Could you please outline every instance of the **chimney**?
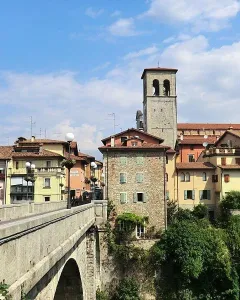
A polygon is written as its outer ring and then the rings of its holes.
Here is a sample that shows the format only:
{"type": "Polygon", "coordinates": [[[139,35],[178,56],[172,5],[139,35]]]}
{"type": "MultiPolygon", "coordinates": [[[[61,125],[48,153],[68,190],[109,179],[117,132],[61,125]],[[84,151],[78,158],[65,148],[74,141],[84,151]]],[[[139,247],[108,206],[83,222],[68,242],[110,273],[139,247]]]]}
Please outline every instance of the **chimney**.
{"type": "Polygon", "coordinates": [[[111,138],[111,147],[114,147],[115,145],[115,137],[113,135],[111,138]]]}
{"type": "Polygon", "coordinates": [[[31,138],[31,142],[34,142],[35,140],[35,136],[32,136],[31,138]]]}
{"type": "Polygon", "coordinates": [[[42,153],[43,149],[43,144],[41,144],[43,143],[39,144],[39,153],[42,153]]]}

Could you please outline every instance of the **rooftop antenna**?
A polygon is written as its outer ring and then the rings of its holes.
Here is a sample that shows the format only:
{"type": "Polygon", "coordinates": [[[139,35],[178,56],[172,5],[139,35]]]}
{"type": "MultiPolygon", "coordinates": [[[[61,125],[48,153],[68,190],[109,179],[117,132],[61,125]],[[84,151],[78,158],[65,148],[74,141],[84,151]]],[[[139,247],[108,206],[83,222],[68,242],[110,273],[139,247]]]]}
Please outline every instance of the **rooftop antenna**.
{"type": "Polygon", "coordinates": [[[107,115],[114,117],[113,118],[113,129],[114,129],[113,133],[115,134],[115,130],[116,126],[119,126],[117,125],[116,125],[115,120],[116,122],[115,113],[111,113],[107,115]]]}
{"type": "Polygon", "coordinates": [[[33,122],[32,117],[31,115],[30,119],[31,117],[30,124],[30,130],[31,134],[30,139],[32,137],[33,133],[33,125],[37,124],[35,123],[37,122],[33,122]]]}
{"type": "Polygon", "coordinates": [[[207,142],[204,142],[203,145],[205,148],[209,145],[208,144],[207,142]]]}
{"type": "Polygon", "coordinates": [[[47,136],[47,130],[45,128],[45,140],[47,136]]]}
{"type": "Polygon", "coordinates": [[[159,60],[158,62],[158,69],[159,67],[159,60]]]}
{"type": "Polygon", "coordinates": [[[40,140],[41,138],[41,127],[40,129],[40,140]]]}

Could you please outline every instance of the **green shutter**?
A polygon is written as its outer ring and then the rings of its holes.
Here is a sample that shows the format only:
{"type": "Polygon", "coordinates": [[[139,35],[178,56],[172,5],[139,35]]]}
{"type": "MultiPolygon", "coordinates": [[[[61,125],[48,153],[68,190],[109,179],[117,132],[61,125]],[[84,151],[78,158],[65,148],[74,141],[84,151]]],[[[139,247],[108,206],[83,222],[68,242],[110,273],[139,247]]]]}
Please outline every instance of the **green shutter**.
{"type": "Polygon", "coordinates": [[[127,158],[125,156],[121,156],[123,157],[120,157],[120,161],[121,165],[126,165],[127,163],[127,158]]]}
{"type": "Polygon", "coordinates": [[[136,182],[138,183],[142,183],[143,181],[143,173],[136,173],[136,182]]]}
{"type": "Polygon", "coordinates": [[[126,183],[126,173],[120,173],[120,183],[126,183]]]}
{"type": "Polygon", "coordinates": [[[140,182],[139,179],[139,173],[136,173],[136,182],[139,183],[140,182]]]}
{"type": "Polygon", "coordinates": [[[166,200],[169,200],[169,191],[166,191],[166,200]]]}
{"type": "Polygon", "coordinates": [[[123,193],[120,193],[120,202],[121,204],[125,204],[127,201],[127,195],[124,191],[123,193]]]}
{"type": "Polygon", "coordinates": [[[148,200],[147,195],[146,193],[143,193],[143,201],[145,204],[148,200]]]}
{"type": "Polygon", "coordinates": [[[138,157],[137,158],[137,164],[139,165],[143,165],[144,159],[144,158],[140,156],[138,157]]]}
{"type": "Polygon", "coordinates": [[[192,190],[192,200],[195,200],[195,190],[192,190]]]}
{"type": "Polygon", "coordinates": [[[211,200],[211,190],[208,190],[207,192],[207,196],[208,200],[211,200]]]}
{"type": "Polygon", "coordinates": [[[203,198],[203,191],[201,189],[199,192],[199,199],[202,200],[203,198]]]}
{"type": "Polygon", "coordinates": [[[137,194],[135,193],[133,193],[133,202],[136,203],[137,203],[137,194]]]}
{"type": "Polygon", "coordinates": [[[184,190],[184,200],[187,200],[187,190],[184,190]]]}
{"type": "Polygon", "coordinates": [[[144,174],[142,173],[140,173],[140,182],[142,183],[144,178],[144,174]]]}

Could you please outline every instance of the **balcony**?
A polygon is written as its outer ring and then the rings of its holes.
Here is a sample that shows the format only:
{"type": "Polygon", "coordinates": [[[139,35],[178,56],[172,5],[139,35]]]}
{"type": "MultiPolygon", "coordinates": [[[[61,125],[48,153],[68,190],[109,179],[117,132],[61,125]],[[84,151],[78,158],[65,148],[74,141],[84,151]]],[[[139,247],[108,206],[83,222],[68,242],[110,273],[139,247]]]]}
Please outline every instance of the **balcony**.
{"type": "MultiPolygon", "coordinates": [[[[59,175],[64,173],[64,170],[60,167],[36,167],[35,171],[34,169],[34,173],[37,177],[37,175],[46,175],[44,174],[53,175],[59,175]]],[[[19,175],[27,174],[27,172],[26,168],[20,168],[16,169],[12,169],[10,170],[10,174],[19,175]]]]}
{"type": "Polygon", "coordinates": [[[239,149],[227,148],[211,148],[207,150],[204,150],[204,154],[207,155],[222,154],[235,154],[238,150],[239,149]]]}

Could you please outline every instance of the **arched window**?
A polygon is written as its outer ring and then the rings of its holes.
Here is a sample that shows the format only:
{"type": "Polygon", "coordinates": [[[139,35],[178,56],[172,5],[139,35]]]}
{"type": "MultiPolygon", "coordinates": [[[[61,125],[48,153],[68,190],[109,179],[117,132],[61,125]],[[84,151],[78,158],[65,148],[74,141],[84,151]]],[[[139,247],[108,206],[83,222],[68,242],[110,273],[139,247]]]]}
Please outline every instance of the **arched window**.
{"type": "Polygon", "coordinates": [[[186,174],[182,173],[181,172],[180,177],[181,182],[184,182],[185,180],[185,175],[186,174]]]}
{"type": "Polygon", "coordinates": [[[186,173],[185,181],[188,182],[190,182],[190,174],[188,173],[186,173]]]}
{"type": "Polygon", "coordinates": [[[202,176],[202,180],[205,181],[207,181],[207,176],[206,172],[203,172],[202,176]]]}
{"type": "Polygon", "coordinates": [[[167,80],[164,80],[163,85],[163,92],[164,96],[170,96],[170,84],[169,80],[165,79],[167,80]]]}
{"type": "Polygon", "coordinates": [[[155,79],[153,81],[153,95],[155,96],[159,96],[159,80],[155,79]]]}

